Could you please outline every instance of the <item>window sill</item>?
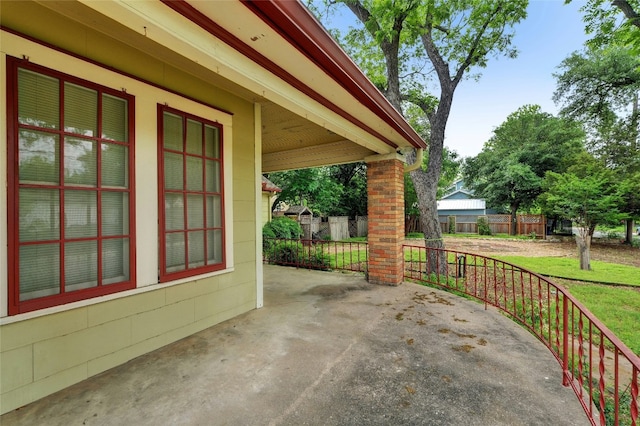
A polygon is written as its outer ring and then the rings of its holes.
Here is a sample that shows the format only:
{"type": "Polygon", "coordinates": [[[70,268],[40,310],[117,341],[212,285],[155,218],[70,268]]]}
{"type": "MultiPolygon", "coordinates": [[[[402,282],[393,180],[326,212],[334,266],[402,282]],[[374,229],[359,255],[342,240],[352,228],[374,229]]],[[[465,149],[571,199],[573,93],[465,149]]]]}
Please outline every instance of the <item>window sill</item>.
{"type": "Polygon", "coordinates": [[[137,287],[138,288],[123,291],[103,296],[98,296],[93,298],[29,312],[0,318],[0,326],[32,319],[71,310],[94,305],[108,301],[131,296],[162,289],[189,282],[208,278],[233,272],[235,271],[234,267],[229,267],[226,269],[202,274],[163,283],[151,283],[137,287]]]}

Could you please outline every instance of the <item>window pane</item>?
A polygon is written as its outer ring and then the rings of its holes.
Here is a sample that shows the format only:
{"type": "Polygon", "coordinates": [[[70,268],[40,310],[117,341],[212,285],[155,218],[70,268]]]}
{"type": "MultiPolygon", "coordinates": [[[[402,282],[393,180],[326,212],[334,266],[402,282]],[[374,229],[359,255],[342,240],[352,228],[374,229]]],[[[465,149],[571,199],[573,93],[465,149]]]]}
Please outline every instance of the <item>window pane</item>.
{"type": "Polygon", "coordinates": [[[95,90],[69,83],[65,83],[64,102],[64,127],[65,131],[86,136],[97,136],[97,122],[98,116],[97,93],[95,90]]]}
{"type": "Polygon", "coordinates": [[[21,242],[30,241],[37,241],[56,240],[60,238],[60,213],[59,190],[24,188],[19,189],[19,234],[21,242]]]}
{"type": "Polygon", "coordinates": [[[204,197],[201,195],[187,195],[187,225],[188,229],[204,228],[204,197]]]}
{"type": "Polygon", "coordinates": [[[207,231],[207,265],[217,264],[222,262],[222,230],[215,230],[213,231],[207,231]]]}
{"type": "Polygon", "coordinates": [[[206,190],[210,192],[220,192],[220,163],[216,161],[206,160],[206,190]]]}
{"type": "Polygon", "coordinates": [[[183,196],[181,194],[165,193],[165,228],[168,230],[185,230],[183,196]]]}
{"type": "Polygon", "coordinates": [[[130,273],[129,268],[129,240],[126,238],[122,239],[110,239],[102,241],[102,284],[110,284],[129,280],[130,273]]]}
{"type": "Polygon", "coordinates": [[[128,148],[125,146],[107,143],[102,145],[101,160],[101,183],[102,187],[111,187],[128,188],[128,148]]]}
{"type": "Polygon", "coordinates": [[[37,245],[21,246],[19,254],[19,281],[20,301],[28,300],[41,297],[60,293],[60,253],[58,244],[45,244],[37,245]]]}
{"type": "Polygon", "coordinates": [[[40,132],[21,130],[19,133],[19,177],[20,183],[48,183],[55,184],[59,183],[59,165],[60,157],[58,136],[40,132]]]}
{"type": "Polygon", "coordinates": [[[19,68],[18,73],[18,123],[46,128],[59,129],[59,80],[19,68]]]}
{"type": "Polygon", "coordinates": [[[203,167],[201,158],[193,157],[187,157],[187,190],[192,191],[202,191],[203,187],[202,178],[202,169],[203,167]]]}
{"type": "Polygon", "coordinates": [[[221,196],[207,196],[207,221],[206,226],[210,228],[211,227],[221,227],[222,223],[221,219],[222,217],[221,202],[221,196]]]}
{"type": "Polygon", "coordinates": [[[174,190],[183,190],[183,155],[164,152],[164,179],[165,189],[174,190]]]}
{"type": "Polygon", "coordinates": [[[166,268],[168,272],[185,269],[185,248],[184,233],[171,233],[166,235],[166,268]]]}
{"type": "Polygon", "coordinates": [[[106,139],[128,142],[128,117],[127,100],[104,94],[103,93],[102,118],[102,137],[106,139]]]}
{"type": "Polygon", "coordinates": [[[194,268],[192,267],[204,266],[204,258],[205,254],[204,249],[205,245],[204,236],[204,231],[196,231],[194,232],[188,232],[189,252],[189,267],[194,268]]]}
{"type": "Polygon", "coordinates": [[[65,267],[65,292],[73,291],[97,286],[97,253],[98,245],[96,241],[71,242],[65,244],[65,257],[64,261],[65,267]]]}
{"type": "Polygon", "coordinates": [[[97,142],[74,138],[66,138],[64,146],[64,174],[65,184],[70,185],[76,185],[97,186],[97,142]]]}
{"type": "Polygon", "coordinates": [[[220,158],[220,151],[219,130],[217,127],[209,126],[205,126],[205,156],[212,158],[220,158]]]}
{"type": "Polygon", "coordinates": [[[191,154],[202,155],[202,123],[191,120],[187,120],[187,152],[191,154]]]}
{"type": "Polygon", "coordinates": [[[65,239],[76,238],[97,237],[97,201],[96,192],[92,191],[83,191],[68,190],[64,194],[65,239]]]}
{"type": "Polygon", "coordinates": [[[102,192],[102,203],[101,207],[102,225],[102,236],[108,236],[125,235],[129,233],[129,197],[127,193],[119,192],[102,192]]]}
{"type": "Polygon", "coordinates": [[[183,151],[183,138],[182,117],[166,112],[163,114],[163,138],[164,148],[177,151],[183,151]]]}

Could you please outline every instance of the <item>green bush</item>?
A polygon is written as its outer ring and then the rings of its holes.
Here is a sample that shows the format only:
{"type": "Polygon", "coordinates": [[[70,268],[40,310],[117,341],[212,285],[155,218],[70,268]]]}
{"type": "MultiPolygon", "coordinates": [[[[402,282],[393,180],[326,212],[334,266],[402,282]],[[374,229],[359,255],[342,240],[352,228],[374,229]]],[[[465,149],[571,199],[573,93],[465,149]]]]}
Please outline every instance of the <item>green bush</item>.
{"type": "Polygon", "coordinates": [[[455,234],[456,232],[456,217],[454,216],[448,216],[448,233],[451,234],[455,234]]]}
{"type": "Polygon", "coordinates": [[[301,226],[298,222],[292,219],[283,216],[273,218],[272,220],[263,226],[263,238],[292,239],[298,239],[303,233],[301,226]]]}
{"type": "Polygon", "coordinates": [[[322,251],[322,245],[316,246],[303,246],[301,242],[285,241],[280,241],[273,244],[266,250],[265,257],[270,264],[300,266],[304,266],[311,269],[326,270],[330,269],[330,257],[322,251]]]}
{"type": "Polygon", "coordinates": [[[487,220],[486,217],[478,217],[477,221],[478,233],[480,235],[492,235],[492,232],[489,225],[487,220]]]}

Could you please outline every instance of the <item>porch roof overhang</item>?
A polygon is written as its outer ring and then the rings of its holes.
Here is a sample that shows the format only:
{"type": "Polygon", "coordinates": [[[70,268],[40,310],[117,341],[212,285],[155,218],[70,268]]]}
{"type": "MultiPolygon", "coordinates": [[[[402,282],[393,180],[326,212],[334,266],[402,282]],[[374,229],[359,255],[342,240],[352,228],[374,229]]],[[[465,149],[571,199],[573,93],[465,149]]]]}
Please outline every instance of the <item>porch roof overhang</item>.
{"type": "MultiPolygon", "coordinates": [[[[361,161],[375,154],[389,154],[406,147],[425,148],[426,144],[415,131],[359,69],[302,3],[295,1],[206,1],[168,0],[154,1],[116,0],[102,1],[78,0],[74,1],[36,1],[40,6],[68,17],[214,84],[260,106],[262,166],[264,172],[361,161]]],[[[17,1],[14,11],[21,7],[17,1]]]]}

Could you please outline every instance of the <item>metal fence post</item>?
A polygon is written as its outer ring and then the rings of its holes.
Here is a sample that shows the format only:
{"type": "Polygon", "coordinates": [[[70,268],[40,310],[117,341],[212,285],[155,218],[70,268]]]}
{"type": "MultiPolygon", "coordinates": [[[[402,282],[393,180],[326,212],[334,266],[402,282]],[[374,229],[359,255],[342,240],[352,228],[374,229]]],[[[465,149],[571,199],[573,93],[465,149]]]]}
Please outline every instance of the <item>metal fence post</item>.
{"type": "Polygon", "coordinates": [[[563,296],[563,352],[562,356],[563,380],[563,386],[567,387],[570,385],[569,378],[569,330],[568,299],[564,293],[563,296]]]}

